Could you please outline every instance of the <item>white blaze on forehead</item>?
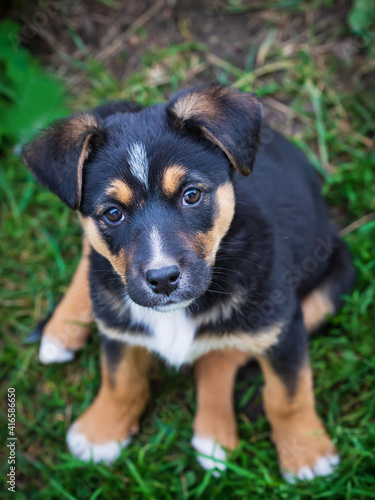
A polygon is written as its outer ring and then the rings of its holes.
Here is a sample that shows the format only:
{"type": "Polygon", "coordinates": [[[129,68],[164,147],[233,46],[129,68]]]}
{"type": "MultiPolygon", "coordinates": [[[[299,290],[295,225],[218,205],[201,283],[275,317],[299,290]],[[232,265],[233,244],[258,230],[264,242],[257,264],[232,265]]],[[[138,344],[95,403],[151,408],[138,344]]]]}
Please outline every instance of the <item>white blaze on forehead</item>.
{"type": "Polygon", "coordinates": [[[127,153],[127,157],[131,172],[134,176],[140,180],[143,185],[147,188],[148,186],[148,171],[149,167],[148,162],[146,150],[144,145],[140,142],[135,142],[128,148],[127,153]]]}

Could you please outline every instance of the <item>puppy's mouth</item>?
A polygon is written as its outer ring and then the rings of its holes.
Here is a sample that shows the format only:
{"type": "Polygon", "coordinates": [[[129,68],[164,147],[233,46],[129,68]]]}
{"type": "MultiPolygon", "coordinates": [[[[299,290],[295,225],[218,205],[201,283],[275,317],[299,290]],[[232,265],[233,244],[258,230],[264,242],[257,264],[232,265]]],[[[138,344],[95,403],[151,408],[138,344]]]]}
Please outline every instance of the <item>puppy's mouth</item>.
{"type": "Polygon", "coordinates": [[[134,296],[133,294],[129,294],[129,298],[130,298],[132,302],[144,308],[161,312],[167,312],[180,309],[184,309],[188,307],[193,303],[196,298],[195,296],[185,297],[170,297],[166,296],[160,297],[154,297],[150,298],[149,296],[134,296]]]}
{"type": "Polygon", "coordinates": [[[191,305],[200,295],[192,292],[188,293],[173,293],[168,296],[166,295],[155,295],[153,296],[143,290],[136,290],[136,293],[128,288],[127,291],[127,295],[132,302],[146,309],[162,312],[168,312],[180,309],[185,309],[191,305]]]}
{"type": "Polygon", "coordinates": [[[169,301],[165,304],[161,305],[157,305],[151,308],[159,312],[168,312],[180,309],[186,309],[190,305],[193,303],[194,299],[189,299],[191,300],[187,300],[178,302],[169,301]]]}
{"type": "Polygon", "coordinates": [[[140,310],[147,311],[153,310],[162,313],[166,313],[178,310],[186,309],[193,303],[195,299],[176,301],[169,301],[165,303],[152,306],[150,305],[146,306],[135,301],[128,296],[128,301],[130,298],[130,308],[132,309],[137,308],[134,310],[140,310]]]}

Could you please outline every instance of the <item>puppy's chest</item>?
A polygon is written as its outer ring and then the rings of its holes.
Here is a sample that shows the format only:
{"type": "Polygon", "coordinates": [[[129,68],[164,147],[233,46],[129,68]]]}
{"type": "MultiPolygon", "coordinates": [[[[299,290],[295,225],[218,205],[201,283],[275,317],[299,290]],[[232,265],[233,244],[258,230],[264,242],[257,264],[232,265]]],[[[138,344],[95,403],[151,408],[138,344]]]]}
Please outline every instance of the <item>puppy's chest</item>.
{"type": "Polygon", "coordinates": [[[188,315],[184,309],[181,309],[164,313],[153,311],[139,311],[138,307],[133,307],[132,312],[133,320],[142,325],[150,334],[141,337],[137,335],[129,342],[134,343],[139,343],[150,350],[157,353],[170,364],[178,367],[185,363],[192,362],[196,357],[194,354],[197,349],[197,343],[195,336],[197,325],[191,316],[188,315]]]}
{"type": "Polygon", "coordinates": [[[102,333],[110,338],[133,345],[141,346],[160,355],[168,364],[178,367],[186,363],[191,363],[212,350],[232,349],[250,354],[261,354],[277,342],[282,330],[284,322],[280,321],[257,330],[230,327],[226,333],[215,333],[215,327],[210,321],[212,315],[206,315],[205,320],[201,317],[191,317],[185,309],[181,309],[163,313],[141,307],[133,302],[127,310],[128,318],[128,327],[107,327],[104,321],[99,320],[98,324],[102,333]],[[207,331],[202,333],[202,327],[207,331]],[[195,334],[199,328],[199,335],[195,334]]]}

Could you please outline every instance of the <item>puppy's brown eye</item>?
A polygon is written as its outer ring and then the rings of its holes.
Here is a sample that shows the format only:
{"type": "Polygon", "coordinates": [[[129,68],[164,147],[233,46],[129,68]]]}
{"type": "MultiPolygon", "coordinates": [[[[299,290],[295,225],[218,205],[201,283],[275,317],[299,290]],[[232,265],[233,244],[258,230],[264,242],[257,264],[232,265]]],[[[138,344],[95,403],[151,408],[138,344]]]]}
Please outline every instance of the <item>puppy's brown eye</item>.
{"type": "Polygon", "coordinates": [[[110,208],[104,212],[104,216],[107,222],[111,224],[117,224],[123,221],[124,219],[124,215],[118,208],[114,207],[110,208]]]}
{"type": "Polygon", "coordinates": [[[198,203],[200,201],[201,197],[201,190],[200,190],[196,188],[189,188],[184,192],[183,197],[183,204],[186,205],[194,205],[198,203]]]}

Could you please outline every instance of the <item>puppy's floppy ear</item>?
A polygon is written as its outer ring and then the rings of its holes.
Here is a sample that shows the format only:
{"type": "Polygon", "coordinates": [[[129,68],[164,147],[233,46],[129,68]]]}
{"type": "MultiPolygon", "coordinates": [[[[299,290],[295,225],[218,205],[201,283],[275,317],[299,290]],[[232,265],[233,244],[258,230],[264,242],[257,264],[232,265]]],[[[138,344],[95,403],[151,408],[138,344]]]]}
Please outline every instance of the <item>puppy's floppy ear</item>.
{"type": "Polygon", "coordinates": [[[82,173],[83,165],[91,150],[101,141],[103,134],[96,116],[86,113],[79,113],[70,117],[58,121],[39,135],[36,139],[25,146],[23,150],[23,158],[25,163],[37,179],[41,183],[55,194],[71,208],[75,210],[79,208],[81,203],[82,183],[82,173]]]}
{"type": "Polygon", "coordinates": [[[182,129],[198,132],[217,145],[226,155],[233,166],[243,175],[247,175],[251,173],[262,128],[262,105],[254,94],[241,92],[218,84],[209,84],[195,87],[182,91],[175,95],[167,106],[167,112],[176,126],[182,129]]]}

